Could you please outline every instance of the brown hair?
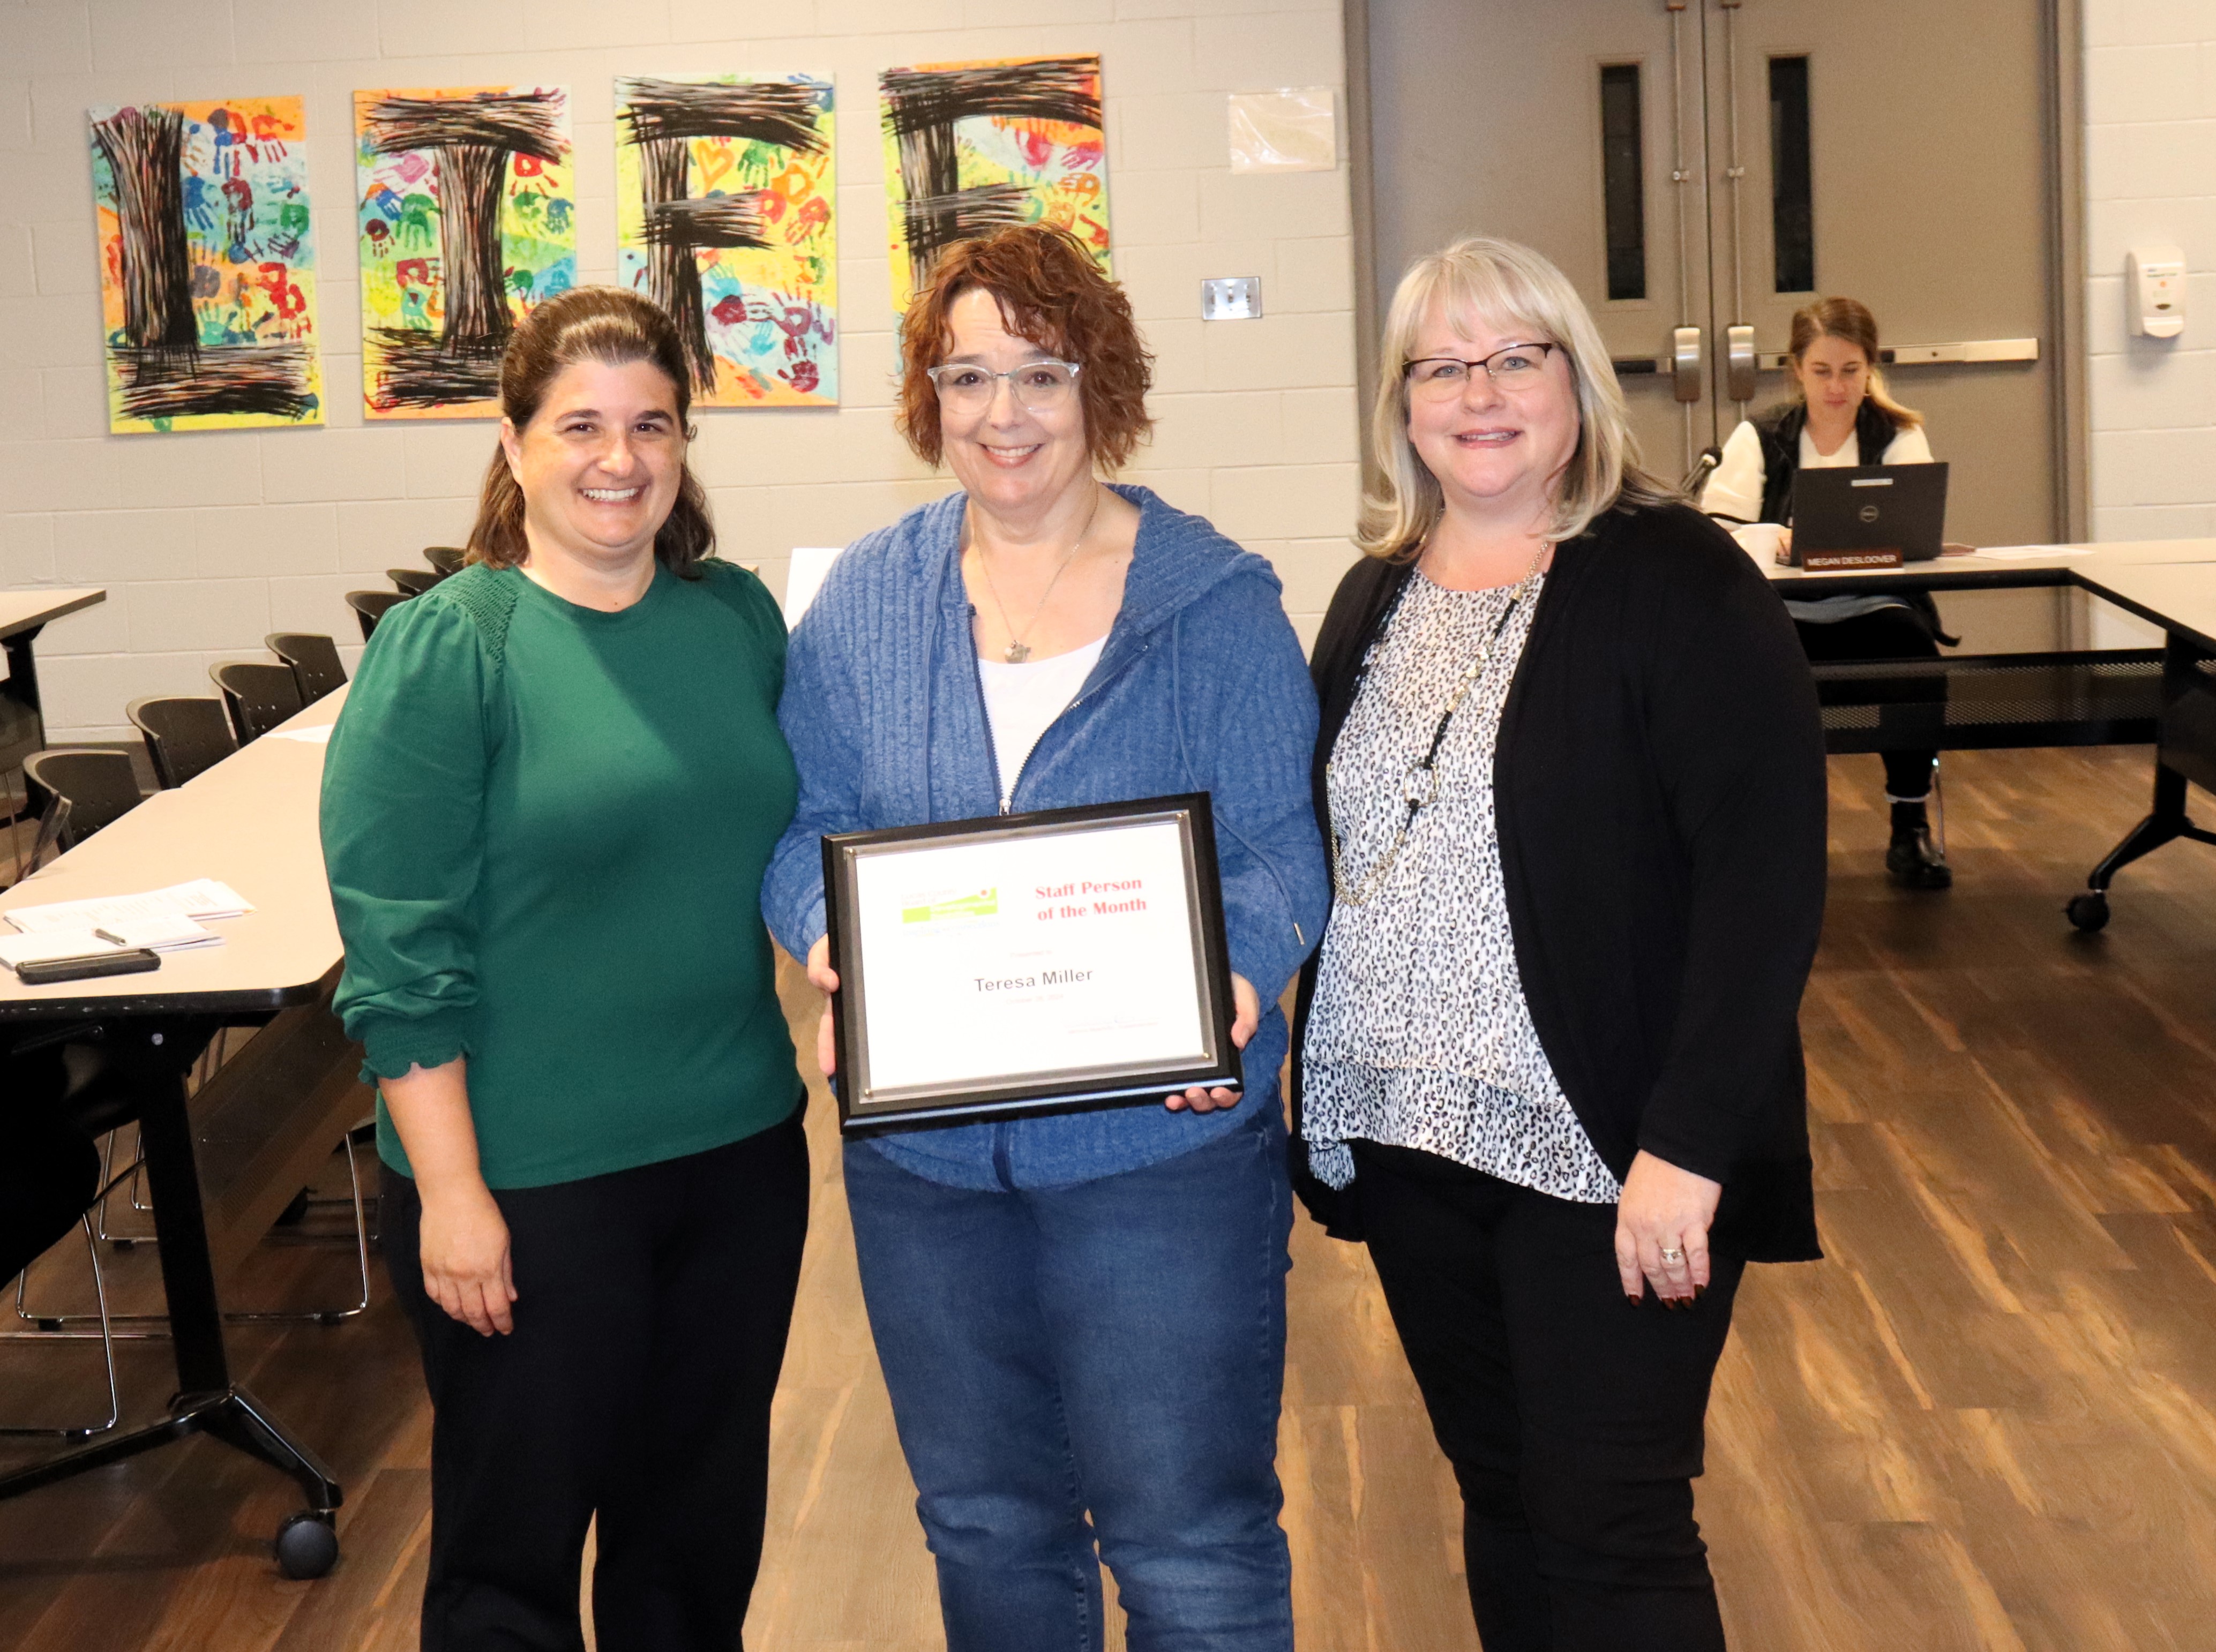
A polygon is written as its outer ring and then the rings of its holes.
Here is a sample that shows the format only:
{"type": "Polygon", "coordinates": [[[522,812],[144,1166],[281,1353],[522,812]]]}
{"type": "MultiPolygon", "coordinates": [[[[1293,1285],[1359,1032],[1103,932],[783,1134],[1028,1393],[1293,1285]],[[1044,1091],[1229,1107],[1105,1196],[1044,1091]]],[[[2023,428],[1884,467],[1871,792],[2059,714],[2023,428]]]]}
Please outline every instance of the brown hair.
{"type": "MultiPolygon", "coordinates": [[[[1881,368],[1878,327],[1873,312],[1858,300],[1837,297],[1820,299],[1797,310],[1791,320],[1788,353],[1797,369],[1809,347],[1820,337],[1836,337],[1861,349],[1868,363],[1869,401],[1891,419],[1896,429],[1920,427],[1924,422],[1922,415],[1895,402],[1887,392],[1881,368]]],[[[1806,397],[1796,372],[1795,397],[1806,397]]]]}
{"type": "MultiPolygon", "coordinates": [[[[671,383],[680,429],[689,440],[691,388],[680,339],[666,312],[641,294],[606,286],[572,289],[539,304],[517,326],[502,358],[500,381],[501,411],[520,433],[537,416],[551,381],[568,367],[589,360],[615,366],[645,360],[658,368],[671,383]]],[[[527,555],[525,495],[497,445],[484,480],[477,516],[468,539],[467,562],[502,568],[520,564],[527,555]]],[[[693,578],[692,565],[712,553],[715,537],[705,489],[681,459],[680,488],[669,515],[656,532],[653,553],[660,562],[681,577],[693,578]]]]}
{"type": "Polygon", "coordinates": [[[957,243],[942,254],[927,287],[917,295],[902,321],[901,338],[905,363],[896,417],[900,431],[920,458],[934,466],[943,462],[944,443],[938,396],[928,371],[942,363],[951,345],[949,318],[953,302],[974,288],[993,295],[1007,332],[1080,365],[1078,384],[1088,446],[1094,462],[1110,472],[1120,468],[1153,426],[1145,407],[1153,359],[1142,344],[1125,292],[1101,272],[1078,238],[1064,230],[1037,224],[1007,227],[982,238],[957,243]]]}

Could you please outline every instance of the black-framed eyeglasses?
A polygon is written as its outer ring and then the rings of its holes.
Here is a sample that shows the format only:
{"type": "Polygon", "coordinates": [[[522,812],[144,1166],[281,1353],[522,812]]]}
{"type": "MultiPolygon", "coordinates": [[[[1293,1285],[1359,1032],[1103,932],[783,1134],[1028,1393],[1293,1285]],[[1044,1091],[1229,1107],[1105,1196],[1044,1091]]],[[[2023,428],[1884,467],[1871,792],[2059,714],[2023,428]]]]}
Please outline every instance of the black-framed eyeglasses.
{"type": "Polygon", "coordinates": [[[1565,348],[1554,341],[1511,344],[1478,359],[1433,357],[1408,361],[1402,371],[1413,396],[1443,400],[1461,396],[1476,372],[1482,370],[1499,390],[1511,394],[1533,388],[1542,381],[1548,353],[1565,348]]]}

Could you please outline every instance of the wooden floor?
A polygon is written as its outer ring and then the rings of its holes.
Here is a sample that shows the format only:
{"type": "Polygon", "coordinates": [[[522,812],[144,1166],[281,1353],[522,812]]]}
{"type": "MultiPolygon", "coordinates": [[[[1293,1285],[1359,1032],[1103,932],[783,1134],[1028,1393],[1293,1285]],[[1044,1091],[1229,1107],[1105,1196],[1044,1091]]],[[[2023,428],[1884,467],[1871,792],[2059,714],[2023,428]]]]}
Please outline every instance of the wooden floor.
{"type": "MultiPolygon", "coordinates": [[[[1955,890],[1909,897],[1884,884],[1874,759],[1835,762],[1831,918],[1806,1010],[1825,1263],[1754,1271],[1720,1379],[1700,1501],[1735,1645],[1750,1652],[2201,1652],[2216,1644],[2216,851],[2178,844],[2125,876],[2108,934],[2075,937],[2058,911],[2086,869],[2145,808],[2147,754],[2128,751],[1967,755],[1947,760],[1955,890]]],[[[411,1648],[428,1526],[427,1409],[406,1336],[381,1284],[372,1311],[337,1329],[241,1330],[232,1344],[246,1379],[333,1463],[348,1486],[340,1569],[314,1585],[284,1582],[267,1559],[266,1538],[297,1499],[273,1474],[201,1441],[0,1507],[0,1648],[13,1652],[411,1648]]],[[[1363,1255],[1302,1225],[1295,1238],[1290,1360],[1281,1446],[1302,1647],[1328,1652],[1463,1652],[1475,1647],[1459,1574],[1458,1511],[1363,1255]]],[[[756,1652],[920,1652],[939,1645],[930,1571],[860,1311],[827,1108],[813,1110],[819,1194],[794,1341],[779,1397],[770,1545],[748,1631],[756,1652]]],[[[88,1351],[0,1344],[0,1424],[93,1399],[88,1351]]],[[[272,1244],[237,1289],[261,1300],[331,1301],[347,1287],[342,1256],[272,1244]]],[[[143,1417],[168,1391],[164,1351],[143,1343],[126,1350],[126,1406],[143,1417]]],[[[84,1260],[65,1246],[34,1279],[42,1305],[68,1301],[84,1260]]],[[[154,1290],[145,1249],[117,1261],[125,1294],[154,1290]]]]}

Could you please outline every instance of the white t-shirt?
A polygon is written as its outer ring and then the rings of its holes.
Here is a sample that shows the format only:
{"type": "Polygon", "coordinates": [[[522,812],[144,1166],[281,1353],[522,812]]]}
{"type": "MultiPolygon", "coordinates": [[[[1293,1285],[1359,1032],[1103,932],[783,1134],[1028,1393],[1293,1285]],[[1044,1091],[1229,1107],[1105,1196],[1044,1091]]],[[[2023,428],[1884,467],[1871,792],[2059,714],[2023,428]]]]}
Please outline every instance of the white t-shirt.
{"type": "Polygon", "coordinates": [[[1007,808],[1027,758],[1043,734],[1077,697],[1102,654],[1106,636],[1062,654],[1014,664],[978,659],[987,715],[998,766],[1001,808],[1007,808]]]}

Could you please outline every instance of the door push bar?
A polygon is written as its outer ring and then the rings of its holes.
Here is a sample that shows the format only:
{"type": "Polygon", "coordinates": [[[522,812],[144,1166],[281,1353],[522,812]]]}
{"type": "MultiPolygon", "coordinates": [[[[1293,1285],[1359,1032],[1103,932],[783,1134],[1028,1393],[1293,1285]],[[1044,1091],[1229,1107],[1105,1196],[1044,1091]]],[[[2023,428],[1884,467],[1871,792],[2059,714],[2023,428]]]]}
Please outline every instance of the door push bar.
{"type": "MultiPolygon", "coordinates": [[[[1880,363],[1889,365],[1952,365],[2037,361],[2041,357],[2040,339],[2031,338],[1982,340],[1928,345],[1915,345],[1881,347],[1880,363]]],[[[1764,372],[1782,372],[1788,359],[1783,353],[1763,353],[1758,364],[1764,372]]]]}
{"type": "Polygon", "coordinates": [[[1727,328],[1727,398],[1741,405],[1752,400],[1756,393],[1757,357],[1753,327],[1739,323],[1727,328]]]}
{"type": "MultiPolygon", "coordinates": [[[[1880,349],[1881,365],[1899,365],[1978,364],[2036,361],[2041,358],[2038,338],[1972,341],[1943,344],[1888,347],[1880,349]]],[[[1701,399],[1702,329],[1688,327],[1673,330],[1673,355],[1661,359],[1641,356],[1612,358],[1611,365],[1619,378],[1673,375],[1677,400],[1690,402],[1701,399]]],[[[1733,401],[1750,400],[1753,394],[1752,373],[1782,372],[1788,359],[1783,353],[1754,353],[1751,328],[1735,327],[1727,329],[1727,396],[1733,401]]]]}
{"type": "Polygon", "coordinates": [[[1617,377],[1671,376],[1675,400],[1684,403],[1694,403],[1702,399],[1705,367],[1702,329],[1694,325],[1673,329],[1671,356],[1659,359],[1642,356],[1611,358],[1611,365],[1617,377]]]}

